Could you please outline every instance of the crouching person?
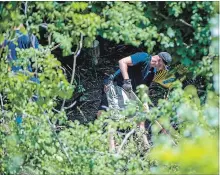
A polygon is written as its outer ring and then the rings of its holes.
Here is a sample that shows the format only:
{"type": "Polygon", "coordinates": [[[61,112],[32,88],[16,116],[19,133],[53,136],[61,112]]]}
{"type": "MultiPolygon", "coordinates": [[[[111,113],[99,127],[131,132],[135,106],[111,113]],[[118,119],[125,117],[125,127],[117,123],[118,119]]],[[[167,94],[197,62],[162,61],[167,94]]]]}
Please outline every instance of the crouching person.
{"type": "MultiPolygon", "coordinates": [[[[167,65],[171,63],[172,59],[171,55],[169,53],[165,52],[161,52],[157,55],[151,56],[150,54],[143,52],[139,52],[137,53],[132,55],[121,59],[120,61],[119,59],[119,69],[114,73],[112,77],[109,77],[104,80],[104,87],[102,91],[102,98],[97,115],[98,119],[101,115],[102,111],[106,111],[106,110],[109,106],[106,94],[107,83],[109,79],[111,79],[115,81],[118,86],[123,88],[128,93],[136,91],[136,87],[142,84],[144,84],[148,86],[150,85],[156,73],[156,71],[167,69],[167,65]]],[[[113,137],[110,137],[110,150],[111,150],[115,149],[115,145],[113,140],[113,137]]],[[[139,126],[141,130],[145,131],[145,122],[140,122],[139,126]]],[[[143,139],[147,147],[149,147],[149,144],[145,134],[144,136],[143,134],[143,139]]]]}

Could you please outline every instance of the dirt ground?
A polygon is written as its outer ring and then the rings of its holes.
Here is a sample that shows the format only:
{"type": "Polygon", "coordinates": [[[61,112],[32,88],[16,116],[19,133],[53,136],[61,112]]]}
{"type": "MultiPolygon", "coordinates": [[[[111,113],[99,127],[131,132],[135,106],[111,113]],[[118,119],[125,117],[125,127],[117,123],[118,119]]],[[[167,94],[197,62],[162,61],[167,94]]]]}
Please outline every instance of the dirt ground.
{"type": "MultiPolygon", "coordinates": [[[[84,124],[88,123],[95,120],[99,105],[100,105],[102,94],[103,80],[107,73],[109,75],[115,72],[118,68],[118,62],[120,59],[135,53],[143,51],[142,49],[127,45],[111,43],[112,42],[100,42],[100,55],[98,58],[98,65],[94,66],[92,57],[89,53],[88,49],[84,49],[81,53],[77,60],[75,78],[77,82],[77,88],[74,93],[72,98],[66,101],[66,106],[71,105],[75,100],[77,105],[75,105],[67,111],[67,115],[70,120],[77,120],[84,124]]],[[[154,86],[154,83],[152,83],[149,93],[151,99],[154,104],[156,104],[159,98],[163,98],[166,90],[157,85],[154,86]]],[[[183,83],[184,87],[189,84],[194,84],[198,88],[199,96],[202,96],[204,91],[204,81],[200,78],[196,80],[188,79],[183,83]]],[[[62,58],[60,61],[62,62],[62,66],[66,69],[67,76],[69,80],[71,76],[73,59],[71,55],[71,57],[62,58]]]]}
{"type": "MultiPolygon", "coordinates": [[[[78,120],[82,123],[87,123],[96,119],[96,116],[101,100],[103,81],[106,74],[112,74],[118,67],[118,61],[122,58],[130,55],[140,50],[131,46],[123,45],[116,45],[113,43],[104,43],[104,46],[100,47],[100,56],[98,59],[98,65],[93,66],[91,57],[88,53],[87,50],[82,52],[80,56],[77,60],[76,71],[75,78],[78,84],[78,88],[76,90],[72,99],[67,101],[66,106],[68,106],[76,100],[77,102],[75,106],[67,111],[67,115],[69,119],[74,120],[78,120]],[[79,92],[83,90],[83,94],[79,92]]],[[[63,65],[67,71],[67,74],[70,75],[72,70],[72,66],[71,61],[69,63],[67,60],[67,64],[63,64],[63,65]]]]}

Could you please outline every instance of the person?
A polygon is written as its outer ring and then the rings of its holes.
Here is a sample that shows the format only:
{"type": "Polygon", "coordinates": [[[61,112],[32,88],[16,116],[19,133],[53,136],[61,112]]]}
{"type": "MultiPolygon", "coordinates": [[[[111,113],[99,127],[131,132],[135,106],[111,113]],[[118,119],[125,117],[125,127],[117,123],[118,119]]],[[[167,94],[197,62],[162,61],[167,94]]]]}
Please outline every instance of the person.
{"type": "MultiPolygon", "coordinates": [[[[135,92],[138,85],[144,84],[148,86],[150,86],[156,72],[162,70],[167,69],[167,66],[171,63],[172,59],[171,55],[167,52],[161,52],[157,55],[152,56],[149,54],[145,52],[139,52],[130,56],[123,58],[119,61],[119,69],[112,75],[104,80],[104,87],[102,90],[102,99],[100,105],[98,109],[97,118],[101,117],[102,111],[106,111],[108,108],[108,101],[106,93],[106,89],[109,79],[113,79],[113,81],[116,81],[116,84],[121,87],[126,91],[129,92],[133,91],[135,92]]],[[[115,151],[115,140],[113,136],[113,135],[110,136],[109,145],[110,151],[115,151]]],[[[146,149],[150,148],[150,145],[147,136],[143,133],[143,141],[146,149]]],[[[140,130],[145,131],[145,122],[141,122],[137,124],[139,125],[140,130]]]]}
{"type": "MultiPolygon", "coordinates": [[[[5,47],[8,46],[9,52],[8,56],[8,60],[10,65],[10,71],[14,72],[15,74],[20,71],[22,72],[24,69],[22,66],[13,64],[14,63],[12,62],[17,60],[17,55],[16,48],[23,49],[27,49],[32,47],[36,49],[40,48],[39,47],[39,43],[37,37],[34,35],[25,34],[20,31],[23,29],[25,29],[22,23],[18,26],[14,27],[15,33],[17,38],[16,41],[5,40],[1,46],[1,47],[5,47]]],[[[16,123],[21,124],[22,122],[22,114],[20,113],[18,113],[15,119],[16,123]]],[[[31,82],[32,81],[39,84],[40,83],[38,78],[35,75],[30,78],[31,82]]],[[[33,72],[31,65],[30,64],[26,67],[29,72],[33,72]]],[[[32,99],[35,101],[36,101],[38,97],[36,96],[35,95],[32,99]]]]}
{"type": "MultiPolygon", "coordinates": [[[[36,49],[40,48],[39,47],[39,43],[37,37],[34,35],[25,34],[21,32],[21,29],[25,29],[22,23],[18,26],[14,27],[15,33],[17,38],[16,42],[11,41],[7,40],[5,40],[3,46],[5,47],[7,45],[9,49],[9,53],[8,58],[10,65],[13,61],[17,60],[17,57],[16,48],[23,49],[27,49],[32,47],[36,49]]],[[[21,66],[15,65],[12,64],[11,69],[11,71],[16,72],[20,71],[18,70],[23,70],[23,68],[21,66]]],[[[27,66],[28,71],[32,72],[31,64],[27,66]]]]}
{"type": "MultiPolygon", "coordinates": [[[[172,59],[171,55],[167,52],[160,52],[159,54],[152,56],[149,54],[145,52],[139,52],[130,56],[123,58],[119,61],[119,68],[113,75],[114,80],[118,86],[122,87],[125,91],[129,91],[133,90],[135,92],[138,85],[143,84],[147,85],[149,87],[153,79],[156,72],[161,70],[168,69],[168,65],[171,63],[172,59]]],[[[109,77],[104,78],[104,86],[102,89],[102,97],[100,105],[98,109],[97,118],[101,115],[102,111],[106,111],[108,108],[108,103],[107,98],[105,93],[105,89],[106,85],[108,82],[109,77]]]]}

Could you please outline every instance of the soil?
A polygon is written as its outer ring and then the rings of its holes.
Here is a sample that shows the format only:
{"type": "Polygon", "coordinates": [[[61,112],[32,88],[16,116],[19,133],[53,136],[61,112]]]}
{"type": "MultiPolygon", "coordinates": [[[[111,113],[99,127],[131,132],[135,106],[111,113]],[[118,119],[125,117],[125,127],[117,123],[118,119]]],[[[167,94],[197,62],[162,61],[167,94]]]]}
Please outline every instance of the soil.
{"type": "MultiPolygon", "coordinates": [[[[126,45],[118,44],[111,42],[102,41],[100,44],[100,56],[98,59],[98,64],[96,65],[93,64],[92,58],[89,54],[89,50],[87,49],[82,50],[81,54],[77,59],[75,78],[77,82],[77,88],[72,98],[66,102],[65,106],[69,106],[76,100],[76,105],[67,111],[67,115],[69,119],[73,120],[77,120],[84,124],[88,123],[95,120],[96,116],[101,100],[103,83],[104,77],[115,72],[118,68],[118,62],[120,59],[130,55],[136,52],[141,50],[132,46],[126,45]]],[[[68,79],[70,79],[71,75],[72,67],[72,63],[73,57],[68,57],[65,59],[61,59],[63,66],[66,70],[68,79]]]]}
{"type": "MultiPolygon", "coordinates": [[[[90,49],[83,49],[80,55],[77,59],[75,78],[77,85],[74,93],[71,99],[66,101],[66,105],[64,106],[69,106],[76,101],[76,104],[71,108],[67,110],[67,115],[70,120],[77,120],[84,124],[94,121],[101,101],[103,84],[104,77],[113,73],[118,69],[118,62],[120,59],[135,53],[143,51],[141,47],[137,48],[129,45],[119,44],[101,39],[99,40],[100,48],[100,55],[98,58],[98,64],[96,65],[93,64],[92,57],[89,53],[90,53],[90,49]]],[[[54,53],[59,59],[61,61],[62,65],[66,70],[67,77],[70,81],[71,76],[73,61],[73,56],[65,57],[60,57],[61,50],[57,50],[57,53],[54,53]]],[[[190,79],[183,82],[184,87],[189,84],[194,84],[199,90],[200,88],[202,93],[204,90],[204,81],[200,78],[195,80],[190,79]]],[[[155,106],[159,98],[163,98],[165,92],[157,89],[161,87],[159,86],[154,87],[152,82],[152,88],[154,91],[161,92],[161,95],[155,92],[152,94],[157,94],[155,101],[153,96],[150,97],[155,106]]],[[[204,93],[198,95],[202,96],[204,93]]]]}

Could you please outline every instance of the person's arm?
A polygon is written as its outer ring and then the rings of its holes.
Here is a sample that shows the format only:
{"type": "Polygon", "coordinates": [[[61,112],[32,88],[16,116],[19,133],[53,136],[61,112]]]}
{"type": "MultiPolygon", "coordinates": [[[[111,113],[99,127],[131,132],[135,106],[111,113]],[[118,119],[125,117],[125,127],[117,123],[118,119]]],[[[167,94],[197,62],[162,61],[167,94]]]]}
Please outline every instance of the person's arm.
{"type": "Polygon", "coordinates": [[[132,66],[133,64],[132,65],[132,60],[130,56],[124,58],[120,60],[119,61],[119,67],[121,71],[122,75],[124,79],[129,79],[128,70],[128,66],[132,66]]]}
{"type": "Polygon", "coordinates": [[[119,65],[122,75],[124,79],[129,79],[128,70],[128,66],[132,66],[136,65],[140,63],[143,63],[147,61],[150,61],[150,55],[146,54],[148,53],[143,52],[140,52],[136,53],[130,56],[124,58],[120,60],[119,61],[119,65]]]}

